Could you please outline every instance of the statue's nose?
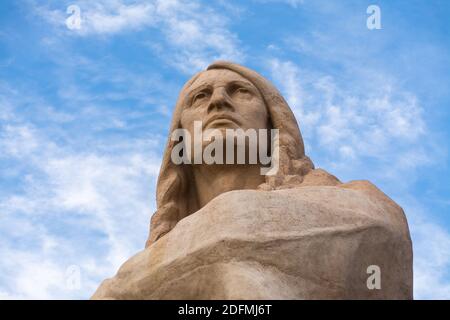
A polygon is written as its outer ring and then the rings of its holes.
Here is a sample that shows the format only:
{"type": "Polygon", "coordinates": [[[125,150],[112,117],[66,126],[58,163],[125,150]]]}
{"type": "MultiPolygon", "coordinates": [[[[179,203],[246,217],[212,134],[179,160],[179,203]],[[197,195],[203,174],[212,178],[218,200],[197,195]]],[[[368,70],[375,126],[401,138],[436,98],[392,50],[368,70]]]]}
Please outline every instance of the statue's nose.
{"type": "Polygon", "coordinates": [[[215,109],[219,110],[222,109],[229,109],[233,111],[234,111],[234,108],[226,91],[224,87],[220,87],[215,89],[210,99],[210,102],[208,106],[208,112],[210,112],[215,109]]]}

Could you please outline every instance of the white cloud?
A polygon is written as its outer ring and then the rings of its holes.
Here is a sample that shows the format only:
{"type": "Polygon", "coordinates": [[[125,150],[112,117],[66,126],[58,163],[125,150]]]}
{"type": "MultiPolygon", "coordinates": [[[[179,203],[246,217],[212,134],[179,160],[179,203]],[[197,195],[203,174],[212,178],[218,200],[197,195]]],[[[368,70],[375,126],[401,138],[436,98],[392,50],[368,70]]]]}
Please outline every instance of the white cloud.
{"type": "Polygon", "coordinates": [[[408,214],[410,228],[413,240],[414,256],[414,294],[416,299],[450,299],[450,282],[449,278],[450,274],[450,233],[442,227],[432,217],[417,201],[409,197],[403,200],[405,210],[408,214]]]}
{"type": "Polygon", "coordinates": [[[306,143],[307,151],[318,157],[321,166],[346,174],[352,172],[354,178],[364,178],[356,176],[359,172],[366,172],[363,162],[374,160],[379,164],[381,172],[373,173],[371,177],[386,178],[392,179],[392,175],[402,176],[405,171],[429,164],[434,160],[429,155],[428,151],[432,147],[424,116],[424,109],[413,94],[402,90],[389,83],[374,84],[374,90],[368,91],[350,84],[350,89],[343,88],[332,76],[314,73],[302,69],[292,62],[272,59],[269,62],[273,78],[289,102],[300,124],[306,143]]]}
{"type": "MultiPolygon", "coordinates": [[[[63,144],[60,140],[65,134],[78,132],[69,130],[55,135],[49,128],[54,124],[65,125],[59,117],[47,119],[46,127],[38,127],[22,111],[22,106],[30,101],[40,100],[31,94],[25,97],[19,94],[3,91],[5,100],[10,107],[9,116],[0,119],[0,144],[2,161],[8,165],[8,170],[1,170],[0,213],[2,220],[0,227],[0,255],[2,259],[0,266],[0,297],[5,298],[34,299],[57,298],[88,298],[103,279],[113,275],[121,264],[134,253],[143,248],[148,231],[149,219],[154,210],[154,190],[160,159],[154,150],[160,148],[159,136],[124,141],[116,137],[108,140],[107,148],[100,148],[95,144],[85,145],[82,152],[75,148],[76,144],[63,144]],[[67,286],[67,268],[71,265],[79,266],[82,277],[81,290],[71,290],[67,286]]],[[[108,118],[91,118],[91,125],[101,125],[101,121],[110,122],[108,118]]]]}
{"type": "MultiPolygon", "coordinates": [[[[224,15],[219,13],[210,6],[197,1],[187,2],[171,0],[173,1],[158,1],[156,11],[160,17],[162,22],[160,27],[168,42],[169,50],[174,52],[165,58],[167,62],[174,65],[181,70],[190,74],[195,70],[199,70],[204,68],[214,60],[225,59],[237,62],[244,60],[244,54],[239,46],[238,38],[228,30],[227,25],[230,19],[224,15]]],[[[167,54],[167,50],[163,47],[151,45],[153,49],[158,50],[163,57],[167,54]]]]}
{"type": "Polygon", "coordinates": [[[238,62],[244,60],[244,54],[239,45],[238,38],[227,29],[229,18],[208,4],[197,1],[168,0],[151,2],[143,1],[135,1],[131,2],[118,0],[110,1],[103,0],[94,2],[81,0],[69,3],[78,5],[81,11],[81,29],[67,30],[64,22],[67,16],[59,3],[58,9],[37,5],[34,12],[58,28],[59,32],[64,31],[64,35],[97,36],[106,36],[121,33],[146,29],[153,32],[145,37],[152,39],[144,41],[151,50],[167,63],[176,67],[180,70],[187,73],[204,68],[214,60],[226,59],[238,62]],[[154,34],[158,39],[160,34],[164,35],[162,41],[154,41],[154,34]]]}
{"type": "Polygon", "coordinates": [[[294,8],[298,8],[300,5],[304,4],[304,0],[256,0],[256,2],[265,3],[281,4],[285,4],[290,6],[294,8]]]}
{"type": "Polygon", "coordinates": [[[94,11],[91,9],[83,10],[82,26],[80,30],[81,34],[98,33],[116,33],[127,29],[134,30],[153,25],[155,23],[152,17],[154,13],[154,6],[148,3],[141,3],[133,5],[125,5],[112,1],[101,3],[96,2],[94,11]],[[110,7],[105,7],[107,3],[110,7]]]}
{"type": "Polygon", "coordinates": [[[415,259],[414,268],[415,296],[421,299],[450,299],[450,281],[448,280],[450,267],[450,234],[436,224],[428,223],[423,224],[418,224],[414,226],[417,230],[415,245],[415,259]]]}
{"type": "Polygon", "coordinates": [[[29,126],[23,125],[5,125],[0,132],[0,149],[2,150],[3,156],[8,155],[16,157],[23,157],[36,150],[38,146],[37,142],[34,135],[33,130],[29,126]]]}
{"type": "Polygon", "coordinates": [[[152,18],[154,14],[154,5],[144,1],[130,4],[126,4],[126,1],[114,0],[105,0],[95,1],[80,0],[76,1],[66,1],[65,3],[59,2],[54,5],[45,5],[34,3],[33,8],[36,13],[50,23],[61,28],[66,28],[66,20],[75,13],[66,13],[68,6],[77,6],[80,10],[80,18],[81,24],[79,29],[71,29],[71,31],[83,36],[95,34],[112,34],[127,31],[140,29],[152,25],[154,22],[152,18]]]}
{"type": "Polygon", "coordinates": [[[148,156],[148,152],[136,152],[131,150],[120,156],[102,156],[92,152],[88,155],[54,154],[47,154],[40,160],[33,155],[29,162],[24,162],[32,172],[33,177],[22,184],[23,193],[13,193],[0,199],[0,210],[5,229],[2,236],[3,246],[0,250],[3,262],[0,268],[7,279],[1,286],[7,286],[13,296],[19,298],[49,298],[88,297],[104,277],[112,276],[126,259],[143,247],[148,230],[149,219],[154,209],[153,197],[155,180],[159,161],[148,156]],[[64,272],[68,265],[67,258],[74,264],[79,265],[85,276],[89,281],[83,285],[81,292],[70,292],[64,286],[65,281],[64,272]],[[15,247],[14,238],[20,239],[24,246],[15,247]],[[59,232],[64,230],[69,231],[67,237],[59,232]],[[94,253],[98,250],[104,250],[99,256],[94,253]],[[58,225],[61,230],[56,232],[54,225],[58,225]],[[87,233],[99,236],[80,236],[87,233]],[[83,252],[83,248],[90,247],[89,251],[83,252]],[[88,244],[98,239],[99,243],[88,244]],[[74,227],[75,233],[69,232],[74,227]]]}

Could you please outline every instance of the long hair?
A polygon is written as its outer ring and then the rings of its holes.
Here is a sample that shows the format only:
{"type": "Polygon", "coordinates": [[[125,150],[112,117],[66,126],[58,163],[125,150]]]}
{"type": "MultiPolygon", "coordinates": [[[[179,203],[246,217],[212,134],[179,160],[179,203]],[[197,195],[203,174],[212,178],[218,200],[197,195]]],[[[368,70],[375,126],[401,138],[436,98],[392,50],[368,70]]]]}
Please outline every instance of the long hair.
{"type": "MultiPolygon", "coordinates": [[[[250,81],[260,92],[267,108],[272,128],[279,130],[279,148],[278,157],[279,169],[277,175],[266,175],[265,182],[257,188],[263,190],[270,190],[294,187],[302,183],[304,176],[315,167],[312,162],[305,154],[304,145],[300,130],[294,115],[287,103],[275,87],[266,79],[256,72],[238,64],[224,61],[217,61],[210,65],[206,70],[225,69],[235,72],[250,81]]],[[[169,137],[164,154],[157,184],[157,209],[151,219],[149,237],[146,243],[146,247],[157,241],[161,237],[168,232],[182,219],[200,209],[197,200],[197,191],[194,184],[190,164],[175,165],[171,160],[171,152],[176,142],[170,140],[170,134],[176,129],[181,128],[180,120],[182,111],[185,107],[188,89],[202,72],[193,76],[183,87],[179,95],[174,112],[169,133],[169,137]]],[[[272,162],[274,158],[275,154],[272,154],[272,162]]]]}

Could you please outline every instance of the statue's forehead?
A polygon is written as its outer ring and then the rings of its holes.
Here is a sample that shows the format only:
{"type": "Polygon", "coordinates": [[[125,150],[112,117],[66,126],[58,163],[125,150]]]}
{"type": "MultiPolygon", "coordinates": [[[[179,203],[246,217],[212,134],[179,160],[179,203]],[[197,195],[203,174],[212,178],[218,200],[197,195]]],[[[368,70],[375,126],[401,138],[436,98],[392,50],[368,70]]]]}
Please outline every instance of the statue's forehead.
{"type": "Polygon", "coordinates": [[[214,69],[212,70],[208,70],[200,74],[194,81],[189,88],[189,91],[194,90],[199,87],[208,86],[217,87],[226,85],[229,83],[238,81],[246,83],[253,86],[251,82],[239,74],[233,71],[225,69],[214,69]]]}

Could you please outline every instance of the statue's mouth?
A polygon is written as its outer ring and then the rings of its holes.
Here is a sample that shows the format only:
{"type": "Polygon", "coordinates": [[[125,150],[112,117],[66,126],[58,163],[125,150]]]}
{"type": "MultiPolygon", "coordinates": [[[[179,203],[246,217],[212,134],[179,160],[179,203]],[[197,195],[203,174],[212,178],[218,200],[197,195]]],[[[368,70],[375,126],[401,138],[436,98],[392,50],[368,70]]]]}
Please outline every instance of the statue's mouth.
{"type": "Polygon", "coordinates": [[[219,127],[222,126],[227,126],[232,125],[239,126],[240,122],[234,117],[229,114],[225,114],[221,113],[222,114],[216,114],[210,117],[204,124],[204,129],[211,126],[219,127]]]}

